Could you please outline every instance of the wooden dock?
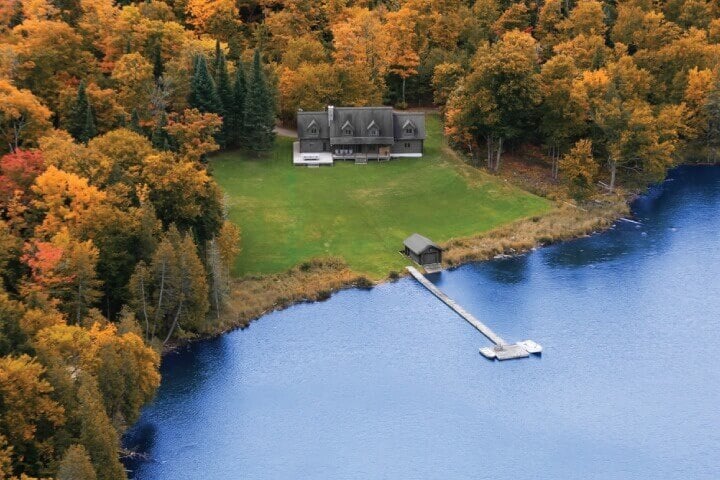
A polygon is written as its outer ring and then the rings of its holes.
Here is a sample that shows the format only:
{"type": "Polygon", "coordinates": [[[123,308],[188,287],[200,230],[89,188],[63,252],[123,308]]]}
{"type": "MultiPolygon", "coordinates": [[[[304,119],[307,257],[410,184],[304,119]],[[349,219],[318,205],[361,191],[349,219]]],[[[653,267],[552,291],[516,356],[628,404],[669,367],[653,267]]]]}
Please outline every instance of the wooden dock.
{"type": "Polygon", "coordinates": [[[434,295],[474,327],[494,344],[494,347],[486,347],[480,349],[480,353],[487,358],[494,359],[503,360],[528,357],[530,353],[538,354],[542,351],[542,347],[538,344],[530,340],[511,344],[507,342],[465,309],[439,289],[414,267],[409,266],[405,269],[422,285],[434,295]]]}

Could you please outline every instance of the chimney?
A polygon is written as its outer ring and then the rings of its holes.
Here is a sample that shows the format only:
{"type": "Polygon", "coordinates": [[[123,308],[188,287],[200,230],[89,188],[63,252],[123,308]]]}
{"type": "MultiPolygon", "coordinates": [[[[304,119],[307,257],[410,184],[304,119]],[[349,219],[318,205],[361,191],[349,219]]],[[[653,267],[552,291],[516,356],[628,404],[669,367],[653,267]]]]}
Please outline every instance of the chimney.
{"type": "Polygon", "coordinates": [[[335,106],[329,105],[327,109],[328,111],[328,119],[330,125],[333,122],[334,118],[334,107],[335,106]]]}

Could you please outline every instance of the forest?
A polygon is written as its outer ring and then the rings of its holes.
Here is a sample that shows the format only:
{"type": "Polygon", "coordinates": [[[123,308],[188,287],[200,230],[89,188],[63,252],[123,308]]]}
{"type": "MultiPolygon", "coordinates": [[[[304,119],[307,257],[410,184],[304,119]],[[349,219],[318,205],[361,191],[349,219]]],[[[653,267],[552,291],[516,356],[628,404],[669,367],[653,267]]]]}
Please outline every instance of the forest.
{"type": "Polygon", "coordinates": [[[327,104],[439,108],[449,143],[473,165],[498,173],[507,154],[540,149],[551,177],[577,199],[659,180],[671,166],[687,161],[716,162],[720,145],[720,6],[713,0],[3,0],[0,4],[0,478],[124,479],[122,434],[158,388],[160,353],[170,345],[214,329],[230,293],[232,263],[241,246],[241,228],[227,220],[227,203],[209,168],[208,157],[220,149],[242,149],[259,158],[273,146],[276,120],[291,126],[297,109],[323,109],[327,104]]]}

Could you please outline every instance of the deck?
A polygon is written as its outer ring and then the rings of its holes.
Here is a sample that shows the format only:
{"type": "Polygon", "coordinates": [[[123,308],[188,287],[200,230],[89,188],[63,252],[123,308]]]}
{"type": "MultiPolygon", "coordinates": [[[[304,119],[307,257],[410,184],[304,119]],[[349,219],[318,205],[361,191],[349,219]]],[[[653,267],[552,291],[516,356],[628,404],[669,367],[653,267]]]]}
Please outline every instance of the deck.
{"type": "Polygon", "coordinates": [[[537,354],[542,352],[542,347],[538,344],[530,340],[511,344],[506,341],[456,302],[439,289],[414,267],[409,266],[405,269],[422,285],[474,327],[495,345],[492,347],[480,348],[480,353],[487,358],[492,359],[504,360],[528,357],[530,353],[537,354]]]}

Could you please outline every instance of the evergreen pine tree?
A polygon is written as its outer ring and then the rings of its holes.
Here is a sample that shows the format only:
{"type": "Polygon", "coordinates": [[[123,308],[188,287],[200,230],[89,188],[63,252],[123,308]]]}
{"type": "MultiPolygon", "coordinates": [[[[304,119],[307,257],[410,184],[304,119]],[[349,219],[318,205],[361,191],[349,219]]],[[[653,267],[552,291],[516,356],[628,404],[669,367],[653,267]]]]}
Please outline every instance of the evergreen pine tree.
{"type": "Polygon", "coordinates": [[[253,66],[245,100],[243,129],[241,133],[243,146],[250,150],[258,152],[271,150],[275,136],[274,130],[275,122],[275,107],[273,98],[265,77],[260,59],[260,53],[257,49],[254,56],[253,66]]]}
{"type": "Polygon", "coordinates": [[[85,128],[87,119],[87,113],[89,106],[89,100],[87,96],[85,82],[81,81],[78,87],[77,95],[75,101],[70,110],[67,122],[67,130],[76,140],[81,141],[81,137],[85,128]]]}
{"type": "Polygon", "coordinates": [[[139,134],[144,136],[145,132],[141,125],[141,121],[140,116],[137,109],[133,109],[131,115],[130,124],[129,122],[128,128],[133,131],[139,134]]]}
{"type": "Polygon", "coordinates": [[[97,477],[88,453],[84,446],[75,444],[70,446],[66,451],[61,462],[60,462],[56,476],[58,480],[96,480],[97,477]]]}
{"type": "Polygon", "coordinates": [[[162,52],[161,45],[158,43],[155,47],[153,54],[153,71],[154,77],[156,81],[163,75],[164,71],[164,63],[162,57],[162,52]]]}
{"type": "Polygon", "coordinates": [[[84,122],[82,130],[78,140],[84,143],[86,143],[97,135],[97,131],[94,118],[94,113],[91,105],[88,102],[86,109],[84,122]]]}
{"type": "Polygon", "coordinates": [[[8,27],[12,28],[24,22],[25,16],[23,8],[23,3],[20,1],[16,1],[13,8],[13,12],[8,27]]]}
{"type": "Polygon", "coordinates": [[[218,95],[221,105],[221,111],[219,112],[223,118],[223,126],[216,136],[218,143],[223,147],[227,146],[231,134],[232,122],[230,118],[230,114],[232,110],[233,94],[232,87],[227,69],[227,65],[224,53],[219,47],[219,41],[216,48],[216,60],[215,75],[218,95]]]}
{"type": "Polygon", "coordinates": [[[241,134],[244,127],[244,114],[245,102],[247,91],[247,83],[244,68],[242,61],[238,61],[236,65],[235,79],[233,84],[231,108],[228,113],[229,125],[228,129],[229,137],[228,142],[230,146],[237,147],[241,145],[241,134]]]}
{"type": "Polygon", "coordinates": [[[117,433],[113,427],[102,403],[102,399],[95,379],[88,374],[81,372],[79,381],[78,398],[80,404],[79,411],[81,420],[79,440],[89,455],[97,475],[98,480],[120,480],[126,478],[124,470],[118,458],[118,452],[120,448],[120,442],[117,433]]]}
{"type": "Polygon", "coordinates": [[[170,138],[165,128],[167,124],[167,116],[165,112],[162,112],[158,118],[152,132],[151,139],[152,144],[155,149],[160,150],[170,150],[170,138]]]}
{"type": "Polygon", "coordinates": [[[221,113],[221,105],[215,83],[208,69],[206,60],[204,55],[200,55],[194,59],[194,70],[189,93],[188,100],[190,107],[195,108],[204,113],[221,113]]]}

